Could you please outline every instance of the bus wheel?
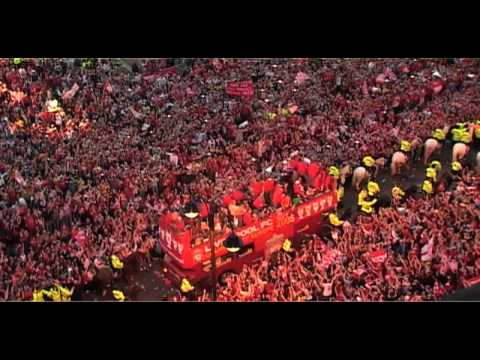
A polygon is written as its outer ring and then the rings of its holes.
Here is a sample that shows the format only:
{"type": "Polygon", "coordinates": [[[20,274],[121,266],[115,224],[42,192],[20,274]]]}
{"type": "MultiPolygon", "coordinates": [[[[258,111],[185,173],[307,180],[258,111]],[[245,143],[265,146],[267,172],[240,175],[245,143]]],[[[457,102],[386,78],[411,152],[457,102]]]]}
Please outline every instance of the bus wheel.
{"type": "Polygon", "coordinates": [[[218,277],[218,281],[220,285],[224,286],[227,285],[226,280],[228,277],[235,274],[233,271],[225,271],[218,277]]]}

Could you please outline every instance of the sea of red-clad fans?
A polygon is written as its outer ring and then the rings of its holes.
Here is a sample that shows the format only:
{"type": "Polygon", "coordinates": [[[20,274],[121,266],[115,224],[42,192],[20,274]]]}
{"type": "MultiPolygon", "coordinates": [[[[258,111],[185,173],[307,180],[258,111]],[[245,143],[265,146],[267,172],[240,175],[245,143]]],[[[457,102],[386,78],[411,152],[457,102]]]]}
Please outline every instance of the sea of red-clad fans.
{"type": "MultiPolygon", "coordinates": [[[[322,167],[358,164],[364,155],[389,157],[401,140],[426,139],[434,128],[476,118],[480,112],[478,81],[478,61],[471,59],[347,59],[274,59],[270,60],[224,59],[196,59],[191,66],[177,71],[165,60],[147,61],[144,74],[130,72],[110,60],[99,60],[84,66],[62,59],[26,59],[16,65],[9,59],[2,59],[0,66],[0,300],[31,299],[33,291],[57,283],[76,287],[89,283],[100,269],[109,267],[111,254],[124,259],[137,252],[147,255],[154,246],[158,231],[158,216],[166,210],[179,211],[189,202],[192,194],[204,201],[222,203],[225,195],[248,187],[254,179],[265,180],[280,172],[285,160],[308,159],[322,167]],[[254,96],[246,98],[231,96],[225,93],[226,82],[253,80],[254,96]]],[[[419,202],[415,211],[419,215],[430,204],[419,202]]],[[[290,262],[279,255],[284,267],[290,262]]],[[[335,265],[339,273],[343,265],[335,265]]]]}
{"type": "MultiPolygon", "coordinates": [[[[321,238],[316,236],[293,253],[281,252],[259,264],[244,267],[240,275],[232,274],[226,280],[226,285],[219,287],[218,301],[387,301],[436,301],[455,290],[480,282],[480,177],[471,171],[465,171],[455,190],[439,194],[431,198],[410,199],[400,208],[382,208],[377,215],[359,217],[355,225],[346,222],[329,236],[321,238]]],[[[209,301],[209,294],[205,291],[197,300],[209,301]]]]}

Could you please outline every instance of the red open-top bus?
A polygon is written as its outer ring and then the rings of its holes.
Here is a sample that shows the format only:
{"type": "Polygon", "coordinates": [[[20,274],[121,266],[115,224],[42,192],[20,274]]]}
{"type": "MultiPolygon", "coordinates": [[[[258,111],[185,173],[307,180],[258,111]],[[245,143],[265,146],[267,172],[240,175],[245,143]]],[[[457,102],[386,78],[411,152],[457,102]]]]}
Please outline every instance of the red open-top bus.
{"type": "MultiPolygon", "coordinates": [[[[276,251],[280,250],[286,239],[295,240],[299,235],[318,233],[325,219],[322,215],[337,207],[336,180],[327,175],[323,179],[318,192],[311,198],[296,206],[285,209],[280,208],[249,226],[237,227],[234,233],[240,237],[244,245],[239,252],[232,254],[223,246],[223,242],[232,231],[226,228],[215,232],[214,238],[217,273],[218,278],[229,272],[239,272],[244,265],[269,256],[276,251]]],[[[195,230],[199,228],[195,224],[189,229],[178,230],[174,225],[169,217],[170,213],[161,217],[159,229],[160,234],[159,238],[160,246],[165,254],[165,264],[170,274],[179,282],[184,278],[188,279],[190,283],[195,284],[209,276],[211,269],[211,256],[210,241],[208,233],[195,230]]]]}

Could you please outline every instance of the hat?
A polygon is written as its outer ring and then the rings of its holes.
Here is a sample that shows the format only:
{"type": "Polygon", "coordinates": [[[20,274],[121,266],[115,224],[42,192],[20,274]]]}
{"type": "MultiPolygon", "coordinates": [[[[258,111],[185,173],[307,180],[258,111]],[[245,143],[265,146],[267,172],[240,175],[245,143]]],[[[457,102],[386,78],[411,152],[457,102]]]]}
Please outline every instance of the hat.
{"type": "Polygon", "coordinates": [[[401,144],[401,150],[407,152],[409,152],[411,149],[411,143],[409,141],[403,140],[402,139],[400,146],[401,144]]]}
{"type": "Polygon", "coordinates": [[[442,129],[435,129],[432,133],[433,138],[434,138],[438,140],[444,140],[446,136],[442,129]]]}
{"type": "Polygon", "coordinates": [[[436,171],[440,171],[442,170],[442,166],[440,162],[436,160],[435,160],[431,162],[430,167],[434,168],[436,171]]]}
{"type": "Polygon", "coordinates": [[[428,180],[423,181],[422,190],[429,194],[433,193],[433,188],[432,183],[428,180]]]}
{"type": "Polygon", "coordinates": [[[427,178],[431,178],[434,181],[436,181],[436,170],[432,167],[428,167],[426,170],[426,176],[427,178]]]}
{"type": "Polygon", "coordinates": [[[395,197],[402,197],[406,194],[405,193],[400,187],[396,186],[392,188],[392,196],[395,197]]]}
{"type": "Polygon", "coordinates": [[[368,191],[368,195],[372,196],[379,192],[380,192],[380,188],[378,184],[378,183],[370,181],[367,186],[368,191]]]}
{"type": "Polygon", "coordinates": [[[339,219],[336,214],[332,213],[329,214],[329,218],[330,224],[332,224],[334,226],[339,226],[343,224],[344,222],[340,220],[339,219]]]}
{"type": "Polygon", "coordinates": [[[460,162],[456,161],[451,163],[453,164],[451,165],[452,169],[452,170],[457,172],[461,170],[462,170],[462,166],[460,162]]]}
{"type": "Polygon", "coordinates": [[[374,166],[375,162],[375,161],[372,156],[367,156],[363,158],[363,162],[365,166],[370,167],[374,166]]]}
{"type": "Polygon", "coordinates": [[[340,175],[339,169],[338,168],[334,166],[330,166],[329,169],[329,175],[333,176],[336,179],[338,179],[340,175]]]}
{"type": "Polygon", "coordinates": [[[293,251],[292,246],[292,244],[290,240],[288,239],[286,239],[282,245],[282,249],[286,252],[291,252],[293,251]]]}

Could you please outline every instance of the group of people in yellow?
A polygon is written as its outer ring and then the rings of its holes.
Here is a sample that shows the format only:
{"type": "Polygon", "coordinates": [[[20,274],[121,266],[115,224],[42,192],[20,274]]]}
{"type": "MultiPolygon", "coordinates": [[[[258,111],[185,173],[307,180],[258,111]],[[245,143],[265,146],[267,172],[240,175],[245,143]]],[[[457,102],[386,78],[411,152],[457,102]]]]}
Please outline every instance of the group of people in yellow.
{"type": "MultiPolygon", "coordinates": [[[[357,203],[361,211],[366,214],[370,214],[374,212],[374,206],[378,201],[378,196],[380,193],[380,187],[378,183],[374,181],[369,181],[366,189],[362,189],[358,195],[358,199],[357,203]]],[[[468,124],[466,123],[457,123],[455,127],[451,130],[452,139],[454,143],[460,142],[468,144],[473,141],[471,129],[473,128],[473,133],[476,139],[480,139],[480,120],[476,120],[475,123],[468,124]]],[[[427,194],[432,194],[434,191],[434,185],[438,180],[438,175],[442,170],[442,164],[437,160],[433,160],[426,169],[425,179],[422,184],[422,190],[427,194]]],[[[405,192],[397,185],[392,188],[391,193],[394,200],[400,200],[405,196],[405,192]]],[[[448,134],[442,129],[435,129],[432,133],[432,137],[439,141],[444,141],[448,134]]],[[[362,161],[363,165],[368,168],[374,168],[376,161],[372,156],[365,156],[362,161]]],[[[408,154],[412,150],[412,146],[410,142],[404,140],[400,142],[400,150],[408,154]]],[[[329,217],[330,224],[334,226],[339,226],[344,222],[338,219],[337,215],[332,213],[329,217]]],[[[451,162],[451,169],[453,173],[459,173],[462,169],[462,164],[458,161],[451,162]]],[[[329,174],[337,179],[340,175],[339,169],[333,166],[329,168],[329,174]]],[[[339,185],[337,192],[339,202],[343,198],[344,192],[343,186],[339,185]]]]}
{"type": "MultiPolygon", "coordinates": [[[[69,289],[60,285],[56,285],[47,290],[46,289],[40,290],[36,290],[33,292],[32,301],[35,302],[44,302],[49,300],[55,302],[59,302],[70,301],[74,291],[74,288],[69,289]]],[[[111,261],[112,267],[117,270],[123,269],[124,265],[122,261],[116,256],[112,254],[111,261]]],[[[126,298],[123,292],[119,290],[113,290],[112,293],[114,299],[121,302],[125,300],[126,298]]]]}
{"type": "Polygon", "coordinates": [[[33,296],[33,302],[44,302],[46,297],[52,301],[57,302],[67,301],[71,301],[71,297],[73,293],[74,289],[69,289],[60,285],[55,286],[50,288],[50,290],[38,290],[34,291],[33,296]]]}

